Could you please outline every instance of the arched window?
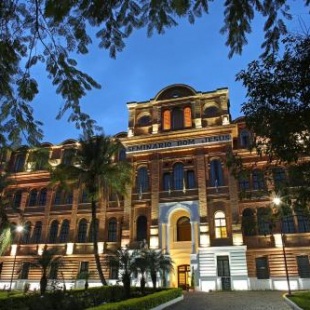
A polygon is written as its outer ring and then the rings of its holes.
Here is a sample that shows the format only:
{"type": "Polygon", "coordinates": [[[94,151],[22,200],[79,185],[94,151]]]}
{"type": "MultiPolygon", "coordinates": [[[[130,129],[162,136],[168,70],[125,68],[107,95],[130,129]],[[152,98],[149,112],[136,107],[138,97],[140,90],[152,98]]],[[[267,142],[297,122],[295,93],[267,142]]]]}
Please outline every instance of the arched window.
{"type": "Polygon", "coordinates": [[[185,107],[184,110],[184,127],[187,128],[191,128],[192,126],[192,121],[191,108],[189,107],[185,107]]]}
{"type": "Polygon", "coordinates": [[[184,177],[184,165],[181,163],[176,163],[173,167],[173,186],[175,190],[179,190],[183,189],[184,183],[185,182],[184,177]]]}
{"type": "Polygon", "coordinates": [[[65,149],[63,153],[62,160],[62,164],[67,166],[72,165],[73,160],[76,153],[76,150],[74,149],[65,149]]]}
{"type": "MultiPolygon", "coordinates": [[[[90,225],[89,241],[92,242],[94,241],[93,231],[94,227],[93,224],[93,220],[90,225]]],[[[99,225],[99,221],[97,218],[95,222],[96,234],[96,235],[98,239],[99,225]]]]}
{"type": "Polygon", "coordinates": [[[163,176],[163,190],[166,191],[170,191],[172,189],[171,186],[171,174],[169,173],[164,173],[163,176]]]}
{"type": "Polygon", "coordinates": [[[59,226],[59,222],[56,220],[54,220],[51,224],[50,228],[49,241],[51,243],[55,243],[57,242],[58,230],[59,226]]]}
{"type": "Polygon", "coordinates": [[[256,190],[260,190],[265,189],[265,186],[264,175],[262,171],[258,169],[256,169],[252,171],[252,177],[253,189],[256,190]]]}
{"type": "Polygon", "coordinates": [[[183,110],[179,108],[174,108],[172,112],[172,128],[175,130],[182,129],[184,126],[184,119],[183,110]]]}
{"type": "Polygon", "coordinates": [[[40,206],[44,206],[46,205],[47,197],[47,190],[45,187],[43,190],[42,188],[39,194],[39,198],[38,205],[40,206]]]}
{"type": "Polygon", "coordinates": [[[193,170],[188,170],[186,174],[187,183],[187,187],[188,189],[192,189],[196,187],[195,182],[195,175],[193,170]]]}
{"type": "Polygon", "coordinates": [[[80,219],[78,230],[78,238],[77,242],[82,243],[86,242],[87,240],[87,223],[86,219],[82,219],[81,221],[80,219]]]}
{"type": "Polygon", "coordinates": [[[62,190],[58,188],[55,192],[54,201],[54,205],[61,205],[62,203],[62,190]]]}
{"type": "Polygon", "coordinates": [[[270,221],[271,209],[269,208],[262,207],[257,209],[257,217],[258,233],[259,235],[263,235],[270,234],[271,232],[270,221]]]}
{"type": "Polygon", "coordinates": [[[117,242],[117,222],[115,218],[113,218],[109,220],[108,225],[108,242],[117,242]]]}
{"type": "Polygon", "coordinates": [[[251,142],[251,135],[249,131],[245,129],[240,132],[240,145],[244,148],[248,148],[250,146],[251,142]]]}
{"type": "Polygon", "coordinates": [[[146,216],[139,216],[137,220],[137,241],[140,241],[147,240],[147,220],[146,216]]]}
{"type": "Polygon", "coordinates": [[[126,149],[125,148],[121,148],[119,152],[119,157],[118,155],[119,161],[125,161],[126,159],[126,149]]]}
{"type": "Polygon", "coordinates": [[[28,244],[30,243],[31,229],[32,229],[31,224],[30,222],[26,222],[24,226],[24,228],[21,235],[21,242],[24,244],[28,244]]]}
{"type": "Polygon", "coordinates": [[[297,215],[298,227],[298,232],[301,233],[306,232],[310,232],[310,224],[309,215],[304,213],[303,211],[295,211],[297,215]]]}
{"type": "Polygon", "coordinates": [[[227,238],[227,231],[225,213],[222,211],[218,211],[214,213],[215,229],[215,238],[227,238]]]}
{"type": "Polygon", "coordinates": [[[213,106],[209,107],[208,106],[205,110],[204,108],[203,116],[208,118],[211,117],[216,117],[220,115],[219,110],[217,107],[213,106]]]}
{"type": "Polygon", "coordinates": [[[139,118],[137,123],[139,124],[137,125],[144,126],[149,125],[151,123],[151,119],[150,115],[144,115],[139,118]]]}
{"type": "Polygon", "coordinates": [[[22,192],[21,190],[17,190],[14,195],[13,200],[13,207],[15,208],[19,208],[21,206],[22,192]]]}
{"type": "Polygon", "coordinates": [[[36,206],[37,202],[37,191],[38,190],[34,189],[30,191],[29,197],[29,201],[28,205],[31,206],[36,206]]]}
{"type": "Polygon", "coordinates": [[[23,172],[24,170],[26,155],[23,153],[21,153],[16,155],[14,165],[13,172],[23,172]]]}
{"type": "Polygon", "coordinates": [[[177,241],[191,241],[191,225],[190,220],[188,217],[182,216],[184,217],[179,218],[177,222],[177,241]]]}
{"type": "Polygon", "coordinates": [[[284,186],[285,185],[286,177],[285,171],[284,168],[280,167],[277,167],[272,170],[273,174],[274,184],[276,188],[280,188],[284,186]]]}
{"type": "Polygon", "coordinates": [[[254,212],[252,209],[248,208],[247,208],[243,210],[242,215],[242,229],[245,236],[252,236],[256,234],[256,222],[254,212]]]}
{"type": "Polygon", "coordinates": [[[140,192],[145,192],[149,190],[149,185],[148,172],[146,167],[140,167],[137,172],[137,191],[140,192]]]}
{"type": "Polygon", "coordinates": [[[65,194],[65,204],[72,204],[73,202],[73,192],[71,189],[69,192],[68,190],[65,194]]]}
{"type": "Polygon", "coordinates": [[[34,227],[32,241],[33,239],[33,243],[41,243],[41,239],[42,227],[42,222],[38,221],[40,222],[36,222],[34,227]]]}
{"type": "Polygon", "coordinates": [[[82,189],[82,194],[80,198],[80,202],[83,203],[89,203],[90,201],[90,200],[87,189],[83,188],[85,189],[82,189]]]}
{"type": "Polygon", "coordinates": [[[62,223],[60,231],[59,241],[60,243],[64,243],[68,242],[69,233],[70,229],[70,225],[68,220],[65,219],[62,223]]]}
{"type": "Polygon", "coordinates": [[[223,186],[224,184],[223,177],[223,173],[222,166],[220,161],[221,160],[215,159],[210,162],[210,186],[213,187],[223,186]]]}
{"type": "Polygon", "coordinates": [[[163,130],[170,130],[171,128],[171,111],[169,110],[165,110],[163,113],[163,130]]]}

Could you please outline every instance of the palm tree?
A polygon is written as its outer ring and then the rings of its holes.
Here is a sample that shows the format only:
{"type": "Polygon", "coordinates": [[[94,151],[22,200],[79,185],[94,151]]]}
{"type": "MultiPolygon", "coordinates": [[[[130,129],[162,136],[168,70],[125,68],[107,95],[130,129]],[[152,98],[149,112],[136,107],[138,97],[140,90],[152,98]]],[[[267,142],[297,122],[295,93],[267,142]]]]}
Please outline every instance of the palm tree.
{"type": "Polygon", "coordinates": [[[146,250],[147,252],[148,268],[151,278],[153,286],[153,289],[156,290],[157,278],[157,273],[160,272],[162,273],[163,281],[163,285],[166,286],[166,274],[167,272],[171,272],[173,269],[173,261],[172,261],[170,256],[165,255],[159,250],[154,250],[150,249],[152,250],[146,250]]]}
{"type": "Polygon", "coordinates": [[[45,247],[41,255],[34,255],[33,254],[34,258],[32,262],[30,262],[30,266],[35,267],[37,267],[41,269],[40,290],[40,294],[43,295],[45,294],[48,282],[48,273],[52,268],[56,268],[57,270],[61,265],[62,267],[62,256],[58,255],[57,254],[57,250],[52,248],[53,249],[48,249],[45,247]]]}
{"type": "Polygon", "coordinates": [[[149,265],[148,258],[148,254],[147,250],[139,250],[141,251],[137,251],[137,254],[134,261],[134,265],[133,267],[135,272],[140,272],[141,275],[140,282],[141,293],[144,294],[146,282],[145,275],[148,269],[148,263],[149,265]]]}
{"type": "Polygon", "coordinates": [[[128,298],[130,297],[130,293],[131,277],[132,273],[136,271],[136,259],[138,254],[137,250],[131,250],[127,247],[123,248],[120,248],[110,256],[109,257],[109,266],[117,268],[121,273],[121,278],[123,283],[124,289],[125,297],[128,298]]]}
{"type": "Polygon", "coordinates": [[[79,140],[80,145],[75,155],[73,153],[72,160],[75,166],[60,165],[52,171],[52,181],[60,182],[63,187],[69,184],[84,185],[91,205],[91,216],[92,230],[93,251],[98,272],[102,285],[107,285],[101,266],[100,257],[98,251],[98,229],[96,224],[97,216],[97,210],[100,193],[112,191],[118,195],[124,195],[126,190],[127,184],[131,183],[131,165],[126,161],[120,161],[116,162],[115,159],[122,147],[121,142],[103,134],[95,137],[84,137],[79,140]]]}

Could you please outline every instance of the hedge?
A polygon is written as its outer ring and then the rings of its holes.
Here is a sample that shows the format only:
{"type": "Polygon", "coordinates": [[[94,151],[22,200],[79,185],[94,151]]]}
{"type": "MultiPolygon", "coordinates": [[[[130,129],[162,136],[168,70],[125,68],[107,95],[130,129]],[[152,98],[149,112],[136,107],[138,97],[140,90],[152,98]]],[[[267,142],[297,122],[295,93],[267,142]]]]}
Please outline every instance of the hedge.
{"type": "Polygon", "coordinates": [[[154,308],[160,305],[176,298],[182,296],[182,289],[178,288],[176,289],[169,289],[152,294],[142,297],[138,298],[134,298],[119,302],[111,303],[107,303],[103,305],[96,307],[88,308],[88,310],[140,310],[144,309],[145,310],[154,308]]]}

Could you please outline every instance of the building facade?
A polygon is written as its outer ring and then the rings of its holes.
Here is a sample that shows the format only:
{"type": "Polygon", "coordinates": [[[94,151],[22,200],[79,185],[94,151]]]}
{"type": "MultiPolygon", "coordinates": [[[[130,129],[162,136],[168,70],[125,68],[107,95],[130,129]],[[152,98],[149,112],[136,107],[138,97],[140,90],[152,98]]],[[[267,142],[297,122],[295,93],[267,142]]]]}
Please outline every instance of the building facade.
{"type": "MultiPolygon", "coordinates": [[[[138,246],[145,242],[151,249],[159,249],[172,257],[175,269],[169,276],[169,286],[186,288],[193,282],[197,290],[206,291],[214,290],[285,289],[305,289],[310,289],[310,225],[309,218],[293,209],[272,228],[266,218],[275,206],[274,200],[276,183],[284,182],[290,178],[288,167],[276,166],[268,183],[261,173],[269,162],[248,149],[252,135],[247,129],[242,118],[231,120],[229,94],[226,88],[208,92],[199,92],[186,85],[179,84],[166,87],[149,101],[128,103],[128,132],[119,133],[115,137],[121,140],[124,147],[117,160],[127,160],[132,164],[133,181],[122,200],[112,195],[102,195],[98,205],[99,253],[104,267],[108,251],[125,245],[138,246]],[[238,154],[250,172],[244,176],[236,178],[229,167],[229,157],[231,153],[238,154]]],[[[1,258],[0,288],[12,285],[22,287],[27,281],[31,288],[38,288],[39,270],[28,267],[31,253],[40,254],[44,247],[58,249],[63,258],[65,267],[58,271],[58,276],[68,287],[79,286],[78,274],[82,271],[91,271],[90,285],[99,285],[92,250],[90,217],[90,206],[82,187],[69,191],[49,186],[50,180],[48,171],[42,169],[42,161],[33,162],[31,150],[21,148],[2,160],[8,162],[15,181],[5,190],[19,213],[10,208],[6,211],[12,222],[17,224],[22,221],[27,229],[16,238],[10,249],[1,258]]],[[[76,140],[67,140],[60,145],[42,144],[47,151],[45,157],[52,166],[64,161],[77,145],[76,140]]],[[[115,283],[118,272],[105,266],[104,273],[110,283],[115,283]]]]}

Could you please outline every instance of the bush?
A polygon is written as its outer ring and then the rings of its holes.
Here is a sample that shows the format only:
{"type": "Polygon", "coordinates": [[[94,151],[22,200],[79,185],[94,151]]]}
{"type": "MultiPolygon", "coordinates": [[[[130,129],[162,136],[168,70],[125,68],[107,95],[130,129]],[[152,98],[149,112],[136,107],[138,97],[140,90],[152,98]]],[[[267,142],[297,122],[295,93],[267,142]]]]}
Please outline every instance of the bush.
{"type": "Polygon", "coordinates": [[[178,297],[182,296],[182,289],[179,288],[175,289],[169,289],[165,290],[139,298],[134,298],[127,300],[119,302],[102,305],[97,307],[90,308],[87,310],[132,310],[151,309],[159,305],[174,299],[178,297]]]}

